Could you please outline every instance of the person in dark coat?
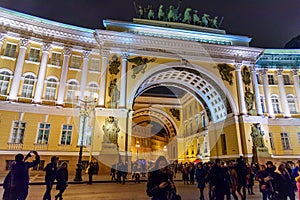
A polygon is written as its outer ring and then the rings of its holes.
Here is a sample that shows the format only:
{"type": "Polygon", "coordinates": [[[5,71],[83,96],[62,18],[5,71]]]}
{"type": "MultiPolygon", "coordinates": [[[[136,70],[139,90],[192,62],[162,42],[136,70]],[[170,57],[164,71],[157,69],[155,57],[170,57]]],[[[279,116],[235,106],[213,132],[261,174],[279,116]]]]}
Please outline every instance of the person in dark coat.
{"type": "Polygon", "coordinates": [[[205,181],[207,180],[205,180],[207,172],[206,171],[203,167],[203,163],[201,162],[200,161],[197,165],[197,167],[195,173],[195,177],[197,184],[197,188],[199,188],[200,194],[200,200],[204,200],[204,195],[205,181]]]}
{"type": "Polygon", "coordinates": [[[11,184],[10,195],[10,199],[14,200],[18,199],[19,200],[24,200],[26,199],[28,195],[29,177],[29,168],[31,168],[39,164],[40,160],[40,157],[36,151],[32,151],[32,152],[29,152],[25,158],[22,154],[17,154],[15,157],[15,163],[12,164],[11,169],[11,184]],[[35,160],[32,162],[25,162],[27,158],[31,157],[31,153],[35,154],[35,160]]]}
{"type": "Polygon", "coordinates": [[[64,161],[59,169],[58,169],[56,178],[57,182],[56,190],[59,190],[59,193],[55,196],[55,200],[57,200],[59,198],[61,200],[64,198],[62,196],[68,185],[68,174],[67,163],[65,162],[64,161]]]}
{"type": "Polygon", "coordinates": [[[88,169],[88,173],[89,179],[87,184],[92,184],[92,177],[95,172],[95,166],[96,168],[94,161],[91,161],[89,164],[88,169]]]}
{"type": "Polygon", "coordinates": [[[260,169],[257,173],[255,178],[259,183],[259,189],[262,194],[262,200],[267,200],[268,198],[268,194],[271,192],[269,191],[273,188],[270,188],[271,184],[270,179],[271,181],[271,176],[269,174],[266,170],[266,166],[262,164],[261,166],[260,164],[260,169]]]}
{"type": "Polygon", "coordinates": [[[11,172],[9,172],[6,176],[3,183],[3,188],[4,190],[2,200],[9,200],[9,196],[11,184],[11,172]]]}
{"type": "Polygon", "coordinates": [[[212,167],[210,171],[209,176],[208,178],[212,187],[214,187],[214,191],[215,199],[218,200],[222,200],[224,199],[225,187],[224,181],[226,177],[225,176],[224,170],[221,167],[221,161],[220,159],[216,159],[215,163],[212,167]]]}
{"type": "Polygon", "coordinates": [[[295,194],[293,189],[293,185],[290,174],[289,173],[285,167],[285,165],[284,163],[280,163],[275,173],[274,183],[275,199],[278,200],[286,200],[288,196],[290,200],[295,200],[295,194]]]}
{"type": "Polygon", "coordinates": [[[246,184],[247,168],[246,164],[244,160],[243,156],[240,156],[237,160],[237,164],[236,168],[238,176],[238,186],[237,191],[240,196],[241,196],[242,200],[246,200],[246,184]]]}
{"type": "Polygon", "coordinates": [[[51,162],[46,165],[46,167],[42,170],[46,172],[45,179],[46,191],[43,197],[43,200],[51,200],[51,192],[56,176],[57,171],[57,167],[58,157],[54,156],[51,157],[51,162]]]}
{"type": "Polygon", "coordinates": [[[161,156],[156,160],[155,165],[153,171],[149,172],[149,176],[148,179],[146,192],[149,197],[152,197],[152,200],[164,200],[175,199],[176,193],[176,188],[173,181],[173,174],[168,165],[168,163],[165,157],[161,156]]]}

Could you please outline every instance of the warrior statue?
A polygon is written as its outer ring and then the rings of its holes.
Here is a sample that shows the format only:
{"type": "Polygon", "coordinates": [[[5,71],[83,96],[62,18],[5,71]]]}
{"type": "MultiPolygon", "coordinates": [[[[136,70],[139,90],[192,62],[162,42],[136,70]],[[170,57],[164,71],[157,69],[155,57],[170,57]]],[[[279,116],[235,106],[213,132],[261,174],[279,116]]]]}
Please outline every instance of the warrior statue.
{"type": "Polygon", "coordinates": [[[255,123],[251,125],[251,134],[250,134],[252,138],[254,148],[255,147],[265,147],[264,138],[263,140],[264,133],[265,132],[261,130],[261,126],[260,123],[255,123]]]}
{"type": "Polygon", "coordinates": [[[172,22],[175,20],[174,7],[171,5],[170,4],[168,13],[167,17],[167,21],[172,22]]]}
{"type": "Polygon", "coordinates": [[[165,15],[164,17],[165,14],[163,10],[163,6],[162,3],[159,7],[158,16],[157,14],[158,20],[163,21],[164,21],[164,19],[165,15]]]}
{"type": "Polygon", "coordinates": [[[190,24],[191,22],[191,17],[190,13],[192,9],[190,8],[186,8],[184,14],[184,19],[181,21],[184,23],[190,24]]]}
{"type": "Polygon", "coordinates": [[[112,116],[110,116],[105,119],[105,123],[102,127],[102,129],[104,133],[103,141],[106,143],[110,143],[117,144],[118,142],[118,133],[120,132],[120,128],[118,126],[118,119],[112,116]]]}
{"type": "Polygon", "coordinates": [[[148,18],[149,20],[153,20],[154,18],[154,11],[152,5],[149,5],[148,7],[149,9],[148,14],[148,18]]]}
{"type": "Polygon", "coordinates": [[[193,10],[193,24],[196,25],[201,25],[200,18],[198,16],[198,10],[193,10]]]}

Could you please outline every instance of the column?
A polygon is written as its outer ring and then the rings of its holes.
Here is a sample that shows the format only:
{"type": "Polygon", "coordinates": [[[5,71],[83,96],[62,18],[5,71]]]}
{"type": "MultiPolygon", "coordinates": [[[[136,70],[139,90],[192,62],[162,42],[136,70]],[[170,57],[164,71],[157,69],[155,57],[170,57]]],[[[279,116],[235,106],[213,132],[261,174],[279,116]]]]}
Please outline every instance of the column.
{"type": "Polygon", "coordinates": [[[2,46],[7,36],[5,33],[0,33],[0,54],[0,56],[2,51],[1,50],[2,50],[2,46]]]}
{"type": "Polygon", "coordinates": [[[281,103],[284,114],[284,117],[291,117],[290,111],[289,108],[286,94],[285,90],[284,85],[282,74],[283,69],[279,69],[276,71],[278,76],[277,79],[278,77],[278,83],[280,95],[281,103]]]}
{"type": "Polygon", "coordinates": [[[100,78],[99,95],[98,106],[103,107],[105,107],[105,103],[106,87],[106,77],[107,73],[108,59],[110,53],[109,50],[102,50],[101,54],[102,56],[101,76],[100,78]]]}
{"type": "Polygon", "coordinates": [[[88,50],[84,50],[83,53],[83,62],[81,78],[80,91],[80,99],[84,100],[84,92],[86,89],[87,75],[88,71],[88,67],[89,57],[91,52],[88,50]]]}
{"type": "Polygon", "coordinates": [[[266,105],[269,117],[273,118],[275,117],[274,112],[272,105],[270,93],[269,88],[267,74],[268,69],[264,69],[262,70],[263,86],[264,92],[266,103],[266,105]]]}
{"type": "Polygon", "coordinates": [[[120,103],[119,108],[126,108],[126,100],[127,84],[127,63],[128,53],[126,52],[122,52],[121,54],[122,58],[122,62],[121,75],[120,94],[120,103]]]}
{"type": "Polygon", "coordinates": [[[47,63],[50,49],[51,49],[51,45],[47,43],[43,43],[42,50],[42,56],[39,71],[38,77],[36,85],[35,93],[33,101],[35,103],[40,103],[41,101],[42,94],[43,90],[45,76],[47,67],[47,63]]]}
{"type": "Polygon", "coordinates": [[[260,93],[259,89],[258,82],[256,74],[256,67],[257,66],[253,65],[249,68],[251,69],[253,84],[255,95],[255,100],[257,112],[258,115],[261,116],[263,115],[261,103],[260,98],[260,93]]]}
{"type": "Polygon", "coordinates": [[[14,75],[8,98],[10,100],[17,100],[17,95],[19,90],[20,82],[22,74],[25,57],[28,45],[29,45],[29,40],[24,38],[23,38],[19,40],[20,49],[19,50],[18,58],[16,62],[16,66],[15,68],[14,75]]]}
{"type": "Polygon", "coordinates": [[[242,115],[246,115],[248,113],[246,107],[245,101],[245,97],[243,85],[241,71],[242,64],[239,63],[235,65],[236,72],[237,86],[239,98],[239,104],[240,114],[242,115]]]}
{"type": "Polygon", "coordinates": [[[299,80],[298,71],[299,71],[298,69],[294,69],[293,71],[292,69],[293,74],[293,78],[294,86],[297,98],[298,111],[299,113],[300,107],[300,93],[299,80]]]}
{"type": "Polygon", "coordinates": [[[63,51],[64,57],[62,67],[60,79],[58,93],[57,101],[56,104],[59,105],[63,105],[64,101],[65,92],[66,82],[67,75],[68,71],[69,60],[71,53],[71,48],[67,47],[65,47],[63,51]]]}

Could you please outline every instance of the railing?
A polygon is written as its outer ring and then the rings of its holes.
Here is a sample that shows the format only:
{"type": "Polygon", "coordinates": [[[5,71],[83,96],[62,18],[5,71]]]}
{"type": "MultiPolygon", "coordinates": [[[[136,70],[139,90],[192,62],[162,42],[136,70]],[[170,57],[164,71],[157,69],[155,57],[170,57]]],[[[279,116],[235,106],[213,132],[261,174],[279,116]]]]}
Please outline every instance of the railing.
{"type": "Polygon", "coordinates": [[[67,151],[71,150],[72,146],[70,145],[59,144],[58,146],[58,150],[61,151],[67,151]]]}
{"type": "Polygon", "coordinates": [[[34,144],[34,149],[37,150],[48,150],[48,144],[34,144]]]}
{"type": "Polygon", "coordinates": [[[21,143],[8,143],[8,150],[22,150],[23,146],[23,144],[21,143]]]}

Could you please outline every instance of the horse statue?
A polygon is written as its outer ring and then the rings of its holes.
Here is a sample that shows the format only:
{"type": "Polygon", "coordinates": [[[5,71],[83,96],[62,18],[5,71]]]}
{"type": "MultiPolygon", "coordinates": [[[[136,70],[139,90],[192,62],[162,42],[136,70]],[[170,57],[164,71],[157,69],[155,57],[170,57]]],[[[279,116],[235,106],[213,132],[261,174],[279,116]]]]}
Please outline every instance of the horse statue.
{"type": "Polygon", "coordinates": [[[209,15],[205,13],[205,15],[204,13],[202,17],[201,18],[201,24],[206,27],[208,27],[209,23],[209,15]]]}
{"type": "Polygon", "coordinates": [[[190,13],[192,9],[190,8],[186,8],[184,14],[184,19],[182,21],[183,23],[187,23],[190,24],[191,22],[191,17],[190,13]]]}
{"type": "Polygon", "coordinates": [[[174,8],[171,4],[169,7],[169,11],[167,17],[167,21],[172,22],[176,19],[175,18],[174,8]]]}
{"type": "Polygon", "coordinates": [[[165,14],[163,10],[163,6],[162,3],[159,7],[158,16],[157,15],[158,19],[158,20],[163,21],[164,21],[164,16],[165,14]]]}
{"type": "Polygon", "coordinates": [[[193,24],[196,25],[200,25],[201,23],[200,18],[198,16],[198,10],[194,10],[193,13],[193,24]]]}

